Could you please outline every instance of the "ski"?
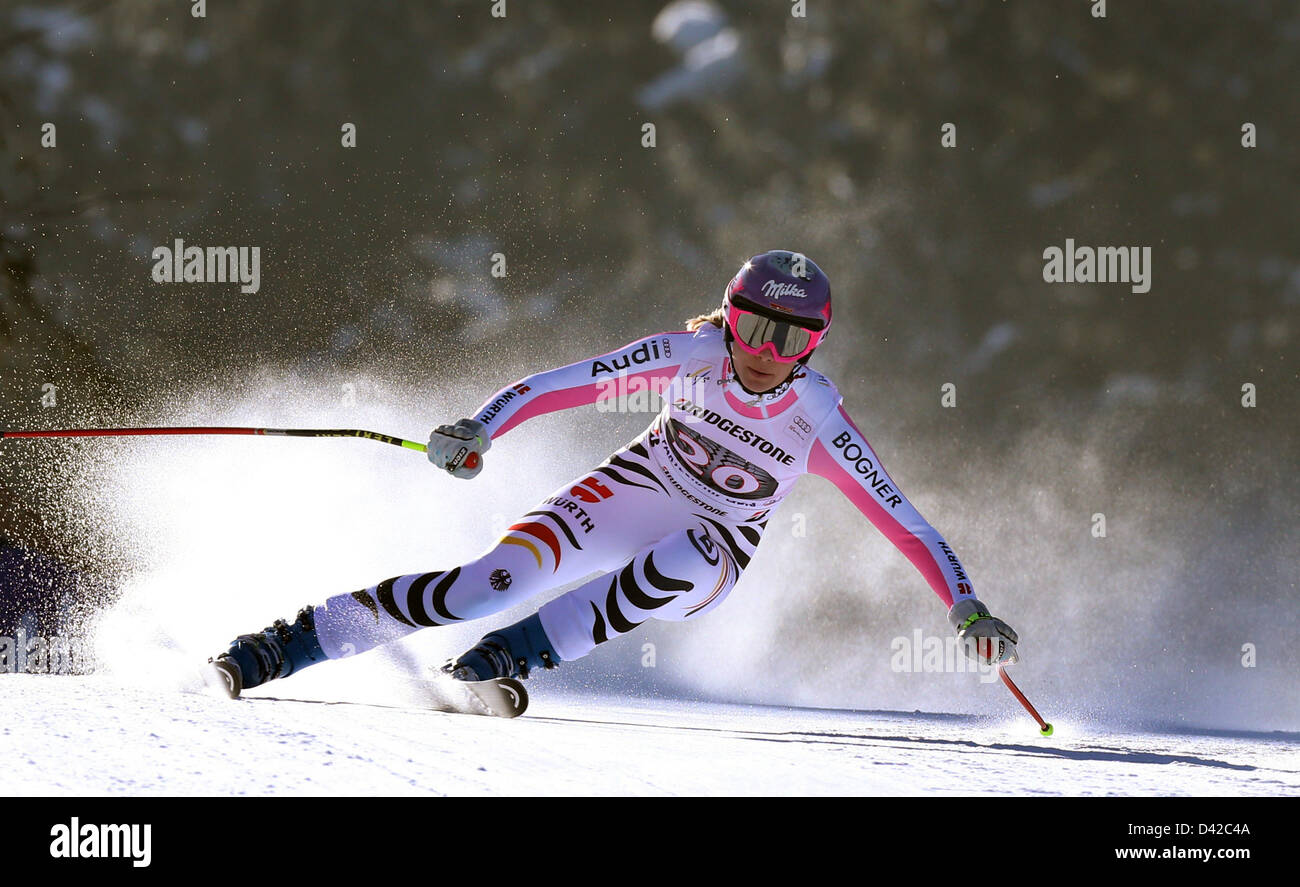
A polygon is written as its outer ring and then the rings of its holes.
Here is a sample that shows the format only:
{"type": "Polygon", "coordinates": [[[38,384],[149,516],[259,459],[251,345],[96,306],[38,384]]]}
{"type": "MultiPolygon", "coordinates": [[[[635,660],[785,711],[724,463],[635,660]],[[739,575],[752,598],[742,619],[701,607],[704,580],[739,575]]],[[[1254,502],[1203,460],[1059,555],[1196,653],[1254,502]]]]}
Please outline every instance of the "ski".
{"type": "Polygon", "coordinates": [[[529,695],[521,682],[513,678],[501,677],[483,681],[457,681],[441,671],[428,678],[398,678],[390,682],[390,689],[397,690],[400,696],[411,700],[413,704],[441,712],[508,718],[518,717],[528,708],[529,695]]]}
{"type": "MultiPolygon", "coordinates": [[[[523,714],[528,707],[529,695],[521,682],[513,678],[501,677],[483,681],[460,681],[438,673],[434,678],[422,680],[399,679],[398,683],[405,686],[408,695],[418,700],[418,704],[435,711],[507,718],[514,718],[523,714]]],[[[241,695],[242,687],[237,670],[231,668],[218,659],[207,664],[201,671],[202,683],[210,693],[233,699],[241,695]]]]}
{"type": "Polygon", "coordinates": [[[514,718],[523,714],[528,707],[529,699],[528,694],[522,683],[512,678],[502,677],[480,682],[446,681],[456,684],[468,703],[464,708],[456,710],[466,713],[481,714],[505,718],[514,718]]]}

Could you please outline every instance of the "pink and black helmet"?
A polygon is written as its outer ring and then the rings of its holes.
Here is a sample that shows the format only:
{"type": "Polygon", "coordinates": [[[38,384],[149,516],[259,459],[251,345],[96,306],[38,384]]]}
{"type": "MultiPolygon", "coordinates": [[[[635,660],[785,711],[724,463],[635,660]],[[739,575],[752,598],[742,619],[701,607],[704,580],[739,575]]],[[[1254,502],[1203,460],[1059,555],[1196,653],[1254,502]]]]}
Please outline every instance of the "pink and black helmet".
{"type": "Polygon", "coordinates": [[[754,356],[765,352],[779,362],[805,361],[825,337],[831,325],[831,290],[828,278],[818,266],[802,254],[786,250],[773,250],[751,257],[729,283],[724,293],[728,340],[754,356]]]}

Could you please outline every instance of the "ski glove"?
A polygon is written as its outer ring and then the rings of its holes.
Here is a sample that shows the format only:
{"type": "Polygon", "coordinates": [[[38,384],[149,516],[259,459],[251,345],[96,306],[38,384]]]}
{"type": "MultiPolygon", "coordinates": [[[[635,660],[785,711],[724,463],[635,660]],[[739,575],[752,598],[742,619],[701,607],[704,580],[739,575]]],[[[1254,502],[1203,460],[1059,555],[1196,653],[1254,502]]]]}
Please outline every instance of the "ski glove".
{"type": "Polygon", "coordinates": [[[980,665],[1012,664],[1019,660],[1015,646],[1018,642],[1018,634],[1003,621],[990,615],[982,603],[972,598],[966,598],[953,605],[948,614],[950,621],[957,633],[966,655],[980,665]]]}
{"type": "Polygon", "coordinates": [[[427,451],[428,460],[438,467],[446,470],[454,477],[465,479],[474,478],[483,468],[482,456],[492,445],[484,424],[472,419],[462,418],[453,425],[441,425],[431,433],[427,451]]]}

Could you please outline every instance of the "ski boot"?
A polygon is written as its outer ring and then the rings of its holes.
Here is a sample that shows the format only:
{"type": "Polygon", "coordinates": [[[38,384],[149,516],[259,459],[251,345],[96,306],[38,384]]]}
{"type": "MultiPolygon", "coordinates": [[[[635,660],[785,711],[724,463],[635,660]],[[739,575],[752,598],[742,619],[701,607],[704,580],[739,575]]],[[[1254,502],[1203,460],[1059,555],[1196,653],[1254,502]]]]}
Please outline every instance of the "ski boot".
{"type": "Polygon", "coordinates": [[[487,635],[473,648],[445,667],[444,671],[456,680],[470,682],[488,681],[498,678],[512,678],[527,679],[533,668],[553,669],[561,661],[546,635],[538,614],[534,614],[520,622],[487,635]]]}
{"type": "Polygon", "coordinates": [[[239,636],[224,653],[209,661],[208,682],[234,699],[245,689],[255,687],[274,679],[287,676],[309,665],[327,659],[316,636],[313,606],[302,608],[293,624],[279,619],[261,633],[239,636]]]}

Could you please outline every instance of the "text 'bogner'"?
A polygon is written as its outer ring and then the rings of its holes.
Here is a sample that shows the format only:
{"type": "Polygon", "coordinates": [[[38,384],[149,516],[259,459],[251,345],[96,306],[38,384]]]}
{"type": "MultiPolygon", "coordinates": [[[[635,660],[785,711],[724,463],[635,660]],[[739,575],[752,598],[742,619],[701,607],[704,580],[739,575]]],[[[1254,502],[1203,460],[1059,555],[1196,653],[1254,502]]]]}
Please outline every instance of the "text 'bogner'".
{"type": "Polygon", "coordinates": [[[887,478],[881,476],[870,459],[866,457],[861,446],[851,442],[850,432],[845,431],[832,440],[832,444],[838,449],[845,460],[853,464],[855,470],[862,478],[880,497],[892,509],[902,502],[901,498],[887,482],[887,478]]]}

